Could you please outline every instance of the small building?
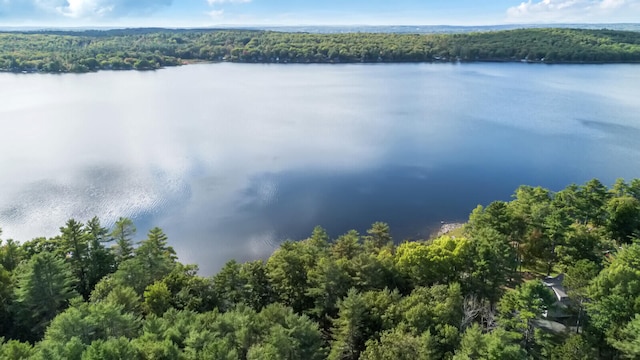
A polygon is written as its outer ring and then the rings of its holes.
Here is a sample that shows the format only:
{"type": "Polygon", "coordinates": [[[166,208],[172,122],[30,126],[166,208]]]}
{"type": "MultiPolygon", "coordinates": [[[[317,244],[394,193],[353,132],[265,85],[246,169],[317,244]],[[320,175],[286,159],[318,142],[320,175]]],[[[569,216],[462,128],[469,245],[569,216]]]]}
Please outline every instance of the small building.
{"type": "Polygon", "coordinates": [[[544,285],[548,287],[554,294],[556,298],[556,301],[553,306],[548,312],[544,314],[544,317],[549,318],[566,318],[571,317],[570,313],[568,312],[568,308],[570,304],[570,299],[563,285],[564,278],[564,274],[560,274],[555,277],[546,277],[543,281],[544,285]]]}

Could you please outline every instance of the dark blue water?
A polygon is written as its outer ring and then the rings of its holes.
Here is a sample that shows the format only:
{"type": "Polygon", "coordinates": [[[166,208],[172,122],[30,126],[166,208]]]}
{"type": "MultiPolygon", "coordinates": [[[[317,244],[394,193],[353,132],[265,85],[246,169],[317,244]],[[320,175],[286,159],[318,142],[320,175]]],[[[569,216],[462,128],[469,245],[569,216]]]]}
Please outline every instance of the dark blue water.
{"type": "Polygon", "coordinates": [[[214,64],[189,66],[152,72],[104,72],[80,75],[0,75],[0,224],[4,237],[23,241],[39,235],[53,236],[70,216],[83,221],[97,214],[109,225],[120,215],[134,218],[141,238],[152,225],[164,228],[182,261],[198,263],[205,274],[213,272],[231,257],[243,260],[267,256],[281,240],[306,238],[315,224],[325,226],[334,237],[352,228],[364,232],[373,221],[388,221],[396,239],[427,237],[441,221],[464,220],[475,206],[498,199],[507,200],[519,184],[540,185],[558,190],[573,182],[582,183],[596,176],[609,185],[617,178],[640,178],[640,67],[632,65],[605,65],[555,66],[518,64],[287,65],[214,64]]]}

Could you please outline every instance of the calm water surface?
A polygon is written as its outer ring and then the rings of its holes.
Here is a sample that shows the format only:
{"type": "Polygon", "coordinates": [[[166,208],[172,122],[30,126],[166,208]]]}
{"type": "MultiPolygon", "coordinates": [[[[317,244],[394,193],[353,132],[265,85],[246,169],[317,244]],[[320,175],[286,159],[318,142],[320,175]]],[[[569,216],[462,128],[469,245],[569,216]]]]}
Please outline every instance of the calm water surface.
{"type": "Polygon", "coordinates": [[[216,270],[228,259],[250,260],[268,255],[281,240],[305,238],[316,224],[325,226],[333,237],[354,227],[363,233],[373,221],[388,221],[397,239],[426,237],[441,220],[463,220],[474,207],[498,199],[508,200],[518,184],[542,185],[554,189],[595,177],[610,185],[617,177],[640,178],[640,67],[631,65],[584,66],[553,66],[520,64],[266,65],[215,64],[189,66],[152,72],[104,72],[80,75],[0,75],[0,224],[4,237],[24,241],[40,235],[53,236],[70,217],[84,221],[97,214],[108,226],[121,215],[135,219],[141,238],[151,226],[164,228],[183,262],[197,262],[205,275],[216,270]]]}

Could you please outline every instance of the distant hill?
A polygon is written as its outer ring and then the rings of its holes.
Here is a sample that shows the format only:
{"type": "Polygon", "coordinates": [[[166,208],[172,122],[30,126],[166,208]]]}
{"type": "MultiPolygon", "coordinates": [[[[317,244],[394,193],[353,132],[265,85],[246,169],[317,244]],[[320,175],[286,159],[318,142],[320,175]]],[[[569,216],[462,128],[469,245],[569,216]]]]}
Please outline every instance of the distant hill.
{"type": "MultiPolygon", "coordinates": [[[[141,28],[137,30],[148,31],[157,31],[161,29],[174,31],[215,30],[225,29],[230,30],[262,30],[284,32],[301,32],[323,34],[362,32],[366,33],[429,34],[444,34],[478,32],[538,28],[565,28],[598,30],[602,29],[640,32],[640,23],[626,23],[574,24],[568,23],[566,24],[524,24],[490,25],[461,26],[457,25],[345,25],[337,26],[317,25],[279,26],[223,25],[206,28],[141,28]]],[[[122,30],[131,28],[97,27],[4,27],[0,26],[0,31],[11,32],[39,32],[44,31],[57,33],[62,32],[67,33],[72,32],[122,30]]]]}
{"type": "Polygon", "coordinates": [[[640,23],[619,23],[615,24],[521,24],[499,25],[471,26],[439,25],[410,25],[387,26],[369,26],[365,25],[353,26],[302,26],[242,27],[247,29],[266,30],[288,32],[331,33],[347,33],[354,32],[377,33],[397,33],[401,34],[405,33],[422,34],[444,34],[495,31],[535,28],[562,28],[585,29],[597,30],[603,29],[640,32],[640,23]]]}

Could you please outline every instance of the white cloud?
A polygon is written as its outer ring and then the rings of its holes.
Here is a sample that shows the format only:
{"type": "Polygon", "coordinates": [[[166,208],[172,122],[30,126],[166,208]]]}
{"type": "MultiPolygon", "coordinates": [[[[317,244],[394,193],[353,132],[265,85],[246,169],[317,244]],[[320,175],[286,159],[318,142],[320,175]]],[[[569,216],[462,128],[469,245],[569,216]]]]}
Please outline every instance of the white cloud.
{"type": "Polygon", "coordinates": [[[211,6],[219,4],[230,4],[232,3],[237,4],[248,3],[252,1],[253,0],[207,0],[208,4],[211,6]]]}
{"type": "Polygon", "coordinates": [[[206,13],[208,15],[212,18],[214,19],[218,19],[222,18],[224,14],[224,10],[222,9],[218,10],[213,10],[206,13]]]}
{"type": "Polygon", "coordinates": [[[0,0],[0,14],[5,17],[34,19],[42,17],[49,17],[56,14],[63,17],[74,18],[92,19],[105,18],[116,18],[131,15],[142,15],[152,13],[164,7],[170,6],[173,0],[0,0]]]}
{"type": "Polygon", "coordinates": [[[214,20],[219,21],[224,18],[224,10],[217,7],[232,4],[246,4],[251,2],[253,0],[207,0],[208,5],[213,9],[205,13],[214,20]]]}
{"type": "Polygon", "coordinates": [[[640,17],[640,0],[529,0],[507,9],[507,22],[526,23],[558,23],[563,22],[568,23],[575,22],[596,23],[619,22],[636,22],[640,17]]]}

